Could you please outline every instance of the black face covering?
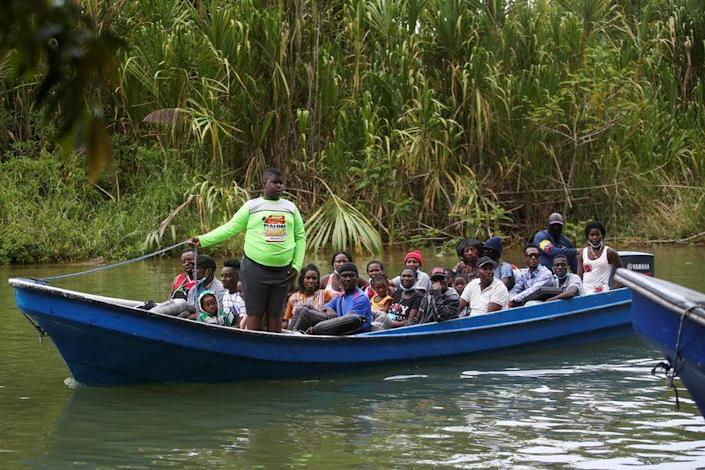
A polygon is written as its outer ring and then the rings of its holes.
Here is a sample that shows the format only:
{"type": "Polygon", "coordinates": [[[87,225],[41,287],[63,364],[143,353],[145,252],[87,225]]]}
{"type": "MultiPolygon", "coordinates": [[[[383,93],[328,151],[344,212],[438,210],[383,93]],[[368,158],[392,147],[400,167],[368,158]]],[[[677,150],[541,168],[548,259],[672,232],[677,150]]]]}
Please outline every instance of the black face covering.
{"type": "Polygon", "coordinates": [[[548,226],[548,230],[549,234],[553,237],[556,238],[560,237],[563,227],[557,224],[556,224],[548,226]]]}

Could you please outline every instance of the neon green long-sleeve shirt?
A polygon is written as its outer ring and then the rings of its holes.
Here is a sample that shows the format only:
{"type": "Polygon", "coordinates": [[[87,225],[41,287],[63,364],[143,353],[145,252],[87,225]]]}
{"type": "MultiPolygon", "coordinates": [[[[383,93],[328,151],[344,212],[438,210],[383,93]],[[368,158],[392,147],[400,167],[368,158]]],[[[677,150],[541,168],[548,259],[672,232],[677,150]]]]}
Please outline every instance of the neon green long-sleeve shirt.
{"type": "Polygon", "coordinates": [[[277,267],[283,267],[289,264],[299,272],[302,266],[306,245],[306,238],[303,219],[295,205],[286,199],[270,200],[260,197],[246,202],[227,223],[199,237],[200,245],[206,247],[225,241],[245,229],[244,253],[247,257],[264,266],[277,267]]]}

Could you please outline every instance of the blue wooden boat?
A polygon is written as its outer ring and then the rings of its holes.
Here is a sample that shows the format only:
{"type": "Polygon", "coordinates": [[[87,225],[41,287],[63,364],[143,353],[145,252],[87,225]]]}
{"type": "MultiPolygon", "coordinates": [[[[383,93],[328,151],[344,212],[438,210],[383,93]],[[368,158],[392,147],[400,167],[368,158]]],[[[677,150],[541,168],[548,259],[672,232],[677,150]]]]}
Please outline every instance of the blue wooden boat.
{"type": "Polygon", "coordinates": [[[117,385],[141,383],[228,382],[251,378],[274,378],[344,372],[355,367],[468,354],[513,347],[535,345],[550,347],[632,334],[630,313],[631,295],[627,289],[619,289],[601,294],[507,310],[490,315],[457,319],[441,323],[432,323],[343,337],[256,332],[200,323],[136,308],[141,302],[98,296],[64,289],[25,279],[10,279],[9,284],[14,287],[18,307],[51,337],[77,382],[94,385],[117,385]]]}
{"type": "Polygon", "coordinates": [[[680,377],[697,405],[702,415],[705,416],[705,294],[684,287],[670,282],[646,276],[624,269],[619,269],[615,276],[617,281],[631,289],[633,294],[632,319],[635,330],[640,337],[664,354],[672,368],[671,375],[680,377]]]}

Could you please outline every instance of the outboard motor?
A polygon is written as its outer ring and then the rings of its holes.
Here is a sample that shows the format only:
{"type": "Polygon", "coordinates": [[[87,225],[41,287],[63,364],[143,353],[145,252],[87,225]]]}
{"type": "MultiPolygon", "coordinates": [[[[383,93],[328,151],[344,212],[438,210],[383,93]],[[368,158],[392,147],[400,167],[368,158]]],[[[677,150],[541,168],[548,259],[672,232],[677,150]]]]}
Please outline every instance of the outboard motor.
{"type": "Polygon", "coordinates": [[[629,270],[644,274],[648,276],[655,276],[655,270],[654,255],[649,253],[630,251],[619,251],[619,252],[623,267],[629,270]]]}

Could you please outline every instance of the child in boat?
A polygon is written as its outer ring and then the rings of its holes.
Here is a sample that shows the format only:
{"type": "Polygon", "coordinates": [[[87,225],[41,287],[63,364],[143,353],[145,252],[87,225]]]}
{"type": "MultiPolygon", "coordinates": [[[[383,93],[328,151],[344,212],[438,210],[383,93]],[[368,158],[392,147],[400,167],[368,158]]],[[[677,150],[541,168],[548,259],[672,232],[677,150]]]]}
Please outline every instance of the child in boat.
{"type": "Polygon", "coordinates": [[[374,294],[371,300],[371,307],[374,318],[376,318],[382,314],[387,312],[393,301],[393,297],[389,293],[389,281],[387,277],[384,273],[377,274],[372,277],[370,282],[370,286],[373,290],[374,294]]]}
{"type": "Polygon", "coordinates": [[[298,291],[291,295],[288,300],[284,315],[284,319],[283,328],[287,328],[295,310],[302,305],[308,305],[318,309],[323,309],[326,304],[335,296],[327,290],[320,288],[320,272],[315,264],[311,263],[304,267],[298,279],[298,291]]]}
{"type": "MultiPolygon", "coordinates": [[[[452,286],[460,297],[467,284],[467,281],[463,275],[458,275],[453,278],[452,286]]],[[[460,310],[459,315],[460,317],[469,316],[469,307],[466,307],[460,310]]]]}
{"type": "Polygon", "coordinates": [[[400,285],[394,294],[393,301],[386,314],[379,317],[376,322],[376,326],[385,329],[395,328],[413,324],[421,302],[427,290],[422,293],[415,286],[417,282],[417,271],[412,268],[404,268],[399,275],[400,285]]]}
{"type": "Polygon", "coordinates": [[[229,322],[225,314],[222,310],[219,310],[217,299],[215,295],[211,291],[205,290],[199,297],[198,306],[199,304],[199,311],[197,320],[202,323],[222,325],[229,325],[229,322]]]}
{"type": "Polygon", "coordinates": [[[367,263],[367,267],[366,269],[368,277],[368,284],[364,291],[371,300],[376,294],[372,286],[372,280],[374,276],[381,274],[387,276],[384,272],[384,267],[382,262],[378,260],[372,260],[367,263]]]}

